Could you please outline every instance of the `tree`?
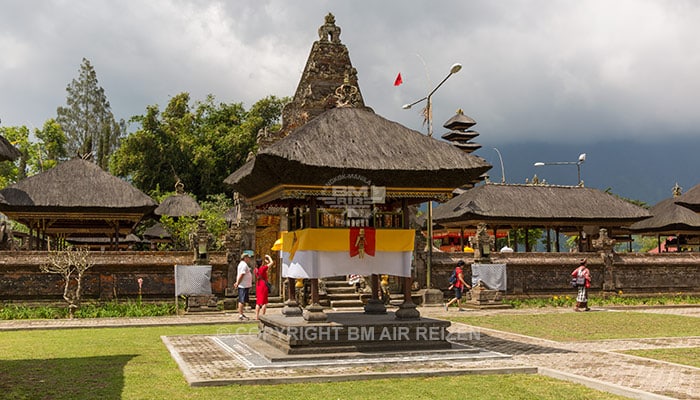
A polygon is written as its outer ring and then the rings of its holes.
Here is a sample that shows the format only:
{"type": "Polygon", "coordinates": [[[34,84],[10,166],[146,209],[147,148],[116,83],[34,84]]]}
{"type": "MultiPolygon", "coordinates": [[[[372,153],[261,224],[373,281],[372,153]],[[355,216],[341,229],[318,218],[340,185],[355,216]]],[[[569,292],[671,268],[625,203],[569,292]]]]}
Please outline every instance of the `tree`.
{"type": "Polygon", "coordinates": [[[217,103],[211,94],[204,100],[191,103],[189,93],[180,93],[172,98],[162,113],[157,105],[147,106],[145,115],[132,117],[132,122],[140,124],[140,128],[122,140],[120,147],[113,155],[109,168],[113,174],[129,179],[136,187],[147,193],[157,188],[168,190],[174,186],[178,178],[182,181],[189,192],[198,198],[205,198],[209,195],[227,192],[223,181],[232,172],[243,165],[249,152],[254,151],[258,130],[265,129],[273,131],[278,129],[282,106],[287,102],[286,98],[267,97],[254,104],[248,112],[241,103],[217,103]]]}
{"type": "Polygon", "coordinates": [[[13,162],[0,162],[0,189],[17,182],[27,177],[49,169],[67,158],[65,146],[66,138],[60,125],[53,119],[49,119],[44,124],[42,129],[34,129],[34,136],[39,140],[33,143],[29,130],[26,126],[12,127],[0,127],[0,134],[13,144],[20,152],[20,157],[13,162]]]}
{"type": "Polygon", "coordinates": [[[39,266],[42,272],[61,275],[64,281],[64,287],[63,298],[68,304],[70,318],[74,317],[75,310],[79,308],[81,299],[82,285],[82,279],[86,271],[94,265],[88,249],[72,249],[56,251],[49,251],[47,255],[48,262],[39,266]]]}
{"type": "Polygon", "coordinates": [[[65,134],[59,123],[54,119],[49,119],[44,124],[42,130],[36,129],[34,134],[39,140],[37,148],[37,157],[34,168],[38,172],[45,171],[57,165],[58,163],[67,159],[67,148],[66,150],[67,139],[65,134]]]}
{"type": "Polygon", "coordinates": [[[105,96],[104,89],[98,85],[97,75],[89,60],[83,58],[78,79],[73,79],[66,89],[67,93],[66,107],[57,107],[57,121],[67,136],[66,149],[70,155],[91,155],[103,169],[107,168],[110,155],[117,147],[125,125],[122,120],[118,125],[111,111],[111,107],[105,96]]]}
{"type": "Polygon", "coordinates": [[[18,149],[20,153],[20,157],[13,162],[4,162],[0,163],[0,188],[14,183],[25,178],[32,173],[29,169],[36,154],[36,145],[30,141],[30,131],[25,125],[18,127],[8,127],[0,128],[0,135],[2,135],[18,149]]]}

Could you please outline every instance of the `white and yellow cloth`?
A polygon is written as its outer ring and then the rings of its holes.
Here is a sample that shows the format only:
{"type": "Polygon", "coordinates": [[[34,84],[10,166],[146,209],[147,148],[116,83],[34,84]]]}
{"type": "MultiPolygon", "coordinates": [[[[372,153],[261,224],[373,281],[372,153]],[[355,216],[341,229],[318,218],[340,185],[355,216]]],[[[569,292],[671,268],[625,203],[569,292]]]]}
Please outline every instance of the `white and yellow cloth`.
{"type": "Polygon", "coordinates": [[[296,278],[317,278],[353,274],[365,275],[376,274],[385,274],[397,276],[411,276],[411,261],[415,238],[415,231],[408,229],[385,229],[363,228],[335,229],[311,228],[285,233],[282,240],[283,277],[296,278]]]}

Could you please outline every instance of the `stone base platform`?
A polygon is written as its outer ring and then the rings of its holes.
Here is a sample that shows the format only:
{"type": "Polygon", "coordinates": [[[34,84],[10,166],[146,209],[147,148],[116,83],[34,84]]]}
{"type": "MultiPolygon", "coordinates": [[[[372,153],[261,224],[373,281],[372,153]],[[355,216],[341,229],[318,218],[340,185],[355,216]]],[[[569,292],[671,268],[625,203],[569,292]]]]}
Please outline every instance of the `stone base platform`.
{"type": "MultiPolygon", "coordinates": [[[[296,355],[285,354],[257,338],[256,334],[223,334],[214,336],[204,335],[165,336],[162,339],[190,386],[212,386],[236,384],[270,384],[347,381],[394,378],[467,375],[472,374],[537,373],[537,368],[514,360],[510,355],[479,349],[457,342],[455,348],[448,350],[394,352],[388,351],[331,353],[296,355]]],[[[462,339],[469,340],[465,335],[462,339]]]]}
{"type": "Polygon", "coordinates": [[[287,317],[280,315],[261,316],[259,323],[259,339],[283,354],[292,355],[322,355],[328,353],[361,353],[378,351],[385,352],[439,350],[451,350],[454,346],[448,340],[450,321],[427,318],[412,320],[397,320],[393,312],[382,314],[368,314],[361,312],[340,312],[328,314],[326,322],[310,322],[301,317],[287,317]]]}
{"type": "Polygon", "coordinates": [[[374,351],[334,352],[330,350],[322,352],[303,354],[287,354],[260,339],[254,335],[212,336],[212,340],[228,352],[233,355],[248,369],[269,369],[308,366],[320,367],[336,365],[340,363],[348,365],[380,363],[384,364],[427,361],[438,361],[445,362],[451,360],[469,361],[491,359],[506,359],[510,356],[492,352],[486,352],[478,348],[454,343],[451,348],[440,350],[423,350],[403,351],[381,350],[374,351]]]}
{"type": "Polygon", "coordinates": [[[472,288],[469,299],[463,303],[465,307],[473,309],[509,309],[513,307],[509,304],[504,304],[502,301],[502,296],[499,290],[494,290],[486,289],[479,285],[472,288]]]}

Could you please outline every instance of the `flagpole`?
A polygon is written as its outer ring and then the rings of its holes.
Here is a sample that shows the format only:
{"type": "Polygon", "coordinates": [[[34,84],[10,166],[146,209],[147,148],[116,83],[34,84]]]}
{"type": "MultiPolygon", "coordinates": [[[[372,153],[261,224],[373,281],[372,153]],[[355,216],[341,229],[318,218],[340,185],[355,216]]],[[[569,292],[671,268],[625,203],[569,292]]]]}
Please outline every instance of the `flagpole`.
{"type": "MultiPolygon", "coordinates": [[[[426,96],[412,103],[406,104],[401,108],[405,109],[409,109],[414,105],[426,100],[427,100],[425,117],[428,124],[428,136],[432,137],[433,132],[432,121],[432,95],[454,74],[460,71],[462,67],[462,65],[458,63],[454,63],[451,67],[448,75],[426,96]]],[[[427,212],[428,210],[427,221],[428,250],[426,258],[426,289],[431,289],[432,258],[433,252],[433,232],[432,203],[432,199],[428,199],[427,212]]]]}

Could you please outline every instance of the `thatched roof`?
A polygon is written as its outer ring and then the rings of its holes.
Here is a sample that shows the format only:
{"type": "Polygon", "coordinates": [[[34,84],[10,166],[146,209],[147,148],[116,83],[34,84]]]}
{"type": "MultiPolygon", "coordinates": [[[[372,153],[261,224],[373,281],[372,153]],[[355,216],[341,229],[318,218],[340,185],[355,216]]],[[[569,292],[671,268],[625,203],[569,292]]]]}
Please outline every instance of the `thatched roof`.
{"type": "Polygon", "coordinates": [[[468,190],[436,208],[433,215],[434,221],[446,226],[470,225],[483,222],[501,225],[522,226],[576,226],[592,224],[600,226],[626,226],[651,216],[647,210],[597,189],[574,186],[524,185],[502,184],[486,184],[468,190]]]}
{"type": "Polygon", "coordinates": [[[661,201],[654,206],[649,210],[652,217],[635,223],[630,226],[630,230],[639,234],[663,234],[667,235],[686,234],[700,234],[700,215],[686,207],[676,204],[677,197],[673,197],[661,201]]]}
{"type": "Polygon", "coordinates": [[[444,139],[448,141],[466,142],[475,138],[480,135],[477,131],[469,130],[464,132],[456,131],[450,131],[440,136],[444,139]]]}
{"type": "Polygon", "coordinates": [[[679,204],[692,210],[696,212],[700,212],[700,184],[698,184],[685,193],[675,199],[675,203],[679,204]]]}
{"type": "Polygon", "coordinates": [[[7,139],[0,135],[0,161],[13,161],[20,157],[21,154],[18,149],[13,146],[7,139]]]}
{"type": "Polygon", "coordinates": [[[461,130],[465,130],[477,124],[475,120],[469,117],[464,114],[462,109],[459,109],[454,116],[449,119],[443,126],[448,129],[461,130]]]}
{"type": "Polygon", "coordinates": [[[46,233],[80,234],[110,234],[118,230],[123,235],[128,234],[136,223],[156,208],[157,204],[149,197],[125,181],[106,172],[92,162],[80,159],[74,159],[58,165],[54,168],[23,180],[0,190],[0,194],[5,198],[6,203],[0,203],[0,211],[9,217],[26,225],[37,224],[44,227],[46,233]]]}
{"type": "MultiPolygon", "coordinates": [[[[85,244],[98,245],[106,245],[110,244],[111,239],[107,237],[73,237],[66,240],[70,243],[77,245],[85,244]]],[[[119,238],[119,243],[124,244],[128,244],[141,243],[142,241],[139,237],[134,234],[130,234],[119,238]]]]}
{"type": "Polygon", "coordinates": [[[449,190],[481,180],[479,176],[492,167],[482,158],[466,154],[447,142],[437,140],[382,117],[365,108],[342,107],[330,109],[260,152],[249,162],[229,176],[225,182],[257,205],[256,197],[283,185],[307,185],[323,187],[342,176],[356,175],[376,186],[415,189],[438,188],[449,190]]]}
{"type": "Polygon", "coordinates": [[[161,223],[157,223],[143,231],[143,236],[146,238],[151,238],[170,239],[172,236],[165,228],[161,223]]]}
{"type": "Polygon", "coordinates": [[[188,194],[184,193],[179,193],[168,197],[162,201],[160,205],[155,209],[154,213],[159,216],[182,217],[187,216],[196,217],[202,210],[201,206],[197,203],[195,199],[188,194]]]}

